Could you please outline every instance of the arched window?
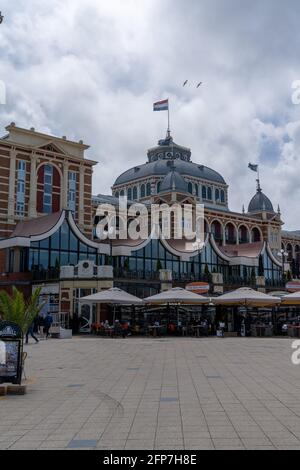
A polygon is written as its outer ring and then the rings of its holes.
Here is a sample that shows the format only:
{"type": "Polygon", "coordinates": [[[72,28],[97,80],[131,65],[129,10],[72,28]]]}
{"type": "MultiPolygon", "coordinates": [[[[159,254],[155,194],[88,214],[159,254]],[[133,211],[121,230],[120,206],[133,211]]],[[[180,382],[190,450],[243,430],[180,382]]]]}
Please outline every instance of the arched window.
{"type": "Polygon", "coordinates": [[[212,190],[209,186],[207,189],[207,198],[208,200],[212,200],[212,190]]]}
{"type": "Polygon", "coordinates": [[[129,200],[132,200],[132,190],[130,187],[127,191],[127,196],[129,200]]]}
{"type": "Polygon", "coordinates": [[[217,189],[215,191],[215,198],[216,202],[220,202],[220,191],[221,190],[217,189]]]}
{"type": "Polygon", "coordinates": [[[195,189],[195,193],[198,198],[199,196],[199,188],[198,184],[196,184],[194,185],[195,189]]]}
{"type": "Polygon", "coordinates": [[[146,185],[142,184],[140,190],[141,198],[144,198],[146,194],[146,191],[145,186],[146,185]]]}
{"type": "Polygon", "coordinates": [[[243,225],[242,224],[239,228],[238,235],[239,233],[239,243],[241,244],[245,243],[249,243],[249,233],[247,227],[243,225]]]}
{"type": "Polygon", "coordinates": [[[207,199],[207,190],[206,186],[202,186],[202,197],[203,199],[207,199]]]}
{"type": "Polygon", "coordinates": [[[161,182],[158,182],[157,185],[157,193],[159,193],[160,192],[161,182]]]}
{"type": "Polygon", "coordinates": [[[221,202],[224,203],[225,203],[225,194],[224,190],[221,190],[221,202]]]}
{"type": "Polygon", "coordinates": [[[291,244],[287,244],[287,248],[286,250],[288,254],[287,261],[290,262],[293,260],[293,248],[291,244]]]}
{"type": "Polygon", "coordinates": [[[219,242],[222,240],[223,236],[223,229],[221,223],[218,221],[214,221],[211,225],[211,231],[214,236],[215,241],[219,242]]]}
{"type": "Polygon", "coordinates": [[[120,192],[120,196],[123,197],[125,194],[124,190],[121,190],[120,192]]]}
{"type": "Polygon", "coordinates": [[[150,196],[151,194],[151,184],[149,183],[147,183],[146,190],[147,196],[150,196]]]}
{"type": "Polygon", "coordinates": [[[230,245],[231,244],[236,244],[237,240],[236,235],[236,230],[235,226],[231,223],[229,223],[226,225],[225,232],[225,236],[226,244],[230,245]]]}
{"type": "Polygon", "coordinates": [[[134,187],[133,190],[133,200],[137,200],[138,198],[138,196],[137,187],[134,187]]]}
{"type": "Polygon", "coordinates": [[[188,183],[188,192],[191,194],[193,194],[193,187],[192,183],[188,183]]]}
{"type": "Polygon", "coordinates": [[[253,243],[257,242],[260,242],[261,240],[261,236],[260,232],[258,228],[254,227],[252,230],[251,235],[252,235],[251,239],[252,237],[252,241],[253,243]]]}
{"type": "Polygon", "coordinates": [[[119,192],[116,192],[115,195],[116,198],[119,198],[119,192]]]}
{"type": "Polygon", "coordinates": [[[60,175],[56,167],[50,164],[46,164],[41,166],[38,170],[37,175],[37,181],[39,186],[37,192],[37,212],[42,213],[52,213],[60,211],[60,202],[61,182],[60,175]]]}

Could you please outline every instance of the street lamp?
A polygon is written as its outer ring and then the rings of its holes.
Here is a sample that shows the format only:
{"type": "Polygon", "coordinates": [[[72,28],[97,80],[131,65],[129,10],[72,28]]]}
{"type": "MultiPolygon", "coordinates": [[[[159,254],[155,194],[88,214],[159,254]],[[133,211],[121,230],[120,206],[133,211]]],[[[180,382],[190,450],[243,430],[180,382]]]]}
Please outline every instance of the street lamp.
{"type": "Polygon", "coordinates": [[[111,226],[108,231],[107,233],[109,242],[110,252],[110,265],[113,266],[112,248],[112,241],[114,238],[116,232],[115,227],[111,226]]]}
{"type": "Polygon", "coordinates": [[[285,269],[285,260],[288,255],[288,253],[283,249],[281,249],[277,254],[282,260],[282,276],[284,279],[285,269]]]}
{"type": "Polygon", "coordinates": [[[3,21],[4,17],[1,12],[0,10],[0,25],[3,21]]]}

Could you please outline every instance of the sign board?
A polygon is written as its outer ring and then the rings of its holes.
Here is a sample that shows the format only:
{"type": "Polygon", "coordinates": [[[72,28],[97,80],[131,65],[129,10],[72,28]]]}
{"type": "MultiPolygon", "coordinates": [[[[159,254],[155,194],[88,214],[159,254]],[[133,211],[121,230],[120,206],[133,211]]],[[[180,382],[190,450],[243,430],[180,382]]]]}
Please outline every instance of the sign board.
{"type": "Polygon", "coordinates": [[[291,293],[298,292],[300,291],[300,281],[291,281],[286,284],[286,290],[291,293]]]}
{"type": "Polygon", "coordinates": [[[7,383],[20,384],[22,376],[22,363],[23,341],[23,336],[21,328],[15,323],[3,321],[4,322],[0,322],[0,383],[7,383]]]}
{"type": "Polygon", "coordinates": [[[191,283],[186,286],[186,290],[198,294],[205,294],[209,292],[210,286],[208,283],[204,282],[195,282],[191,283]]]}

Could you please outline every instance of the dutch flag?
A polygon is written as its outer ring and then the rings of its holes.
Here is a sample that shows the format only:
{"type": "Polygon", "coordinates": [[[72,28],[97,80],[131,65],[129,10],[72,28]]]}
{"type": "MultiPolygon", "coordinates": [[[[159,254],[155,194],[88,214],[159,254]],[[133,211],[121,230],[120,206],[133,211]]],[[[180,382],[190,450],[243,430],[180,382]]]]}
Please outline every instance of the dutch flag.
{"type": "Polygon", "coordinates": [[[167,99],[165,100],[154,103],[153,107],[153,111],[168,111],[169,107],[169,100],[167,99]]]}

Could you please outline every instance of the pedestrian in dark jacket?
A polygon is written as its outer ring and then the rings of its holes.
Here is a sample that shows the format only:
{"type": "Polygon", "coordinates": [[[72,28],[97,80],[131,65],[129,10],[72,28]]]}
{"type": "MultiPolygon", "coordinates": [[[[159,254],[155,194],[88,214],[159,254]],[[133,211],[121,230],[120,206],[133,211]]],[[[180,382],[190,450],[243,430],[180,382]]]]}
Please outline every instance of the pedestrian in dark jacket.
{"type": "Polygon", "coordinates": [[[44,331],[46,335],[46,339],[48,339],[49,335],[49,332],[53,322],[53,319],[50,313],[48,313],[44,320],[44,331]]]}
{"type": "Polygon", "coordinates": [[[26,334],[26,344],[28,344],[29,340],[29,334],[36,342],[37,344],[39,341],[35,335],[34,334],[34,323],[33,321],[31,325],[30,325],[26,334]]]}

